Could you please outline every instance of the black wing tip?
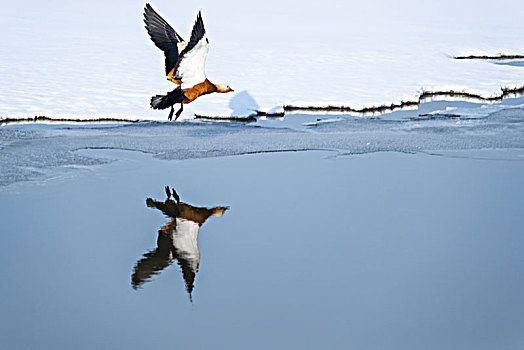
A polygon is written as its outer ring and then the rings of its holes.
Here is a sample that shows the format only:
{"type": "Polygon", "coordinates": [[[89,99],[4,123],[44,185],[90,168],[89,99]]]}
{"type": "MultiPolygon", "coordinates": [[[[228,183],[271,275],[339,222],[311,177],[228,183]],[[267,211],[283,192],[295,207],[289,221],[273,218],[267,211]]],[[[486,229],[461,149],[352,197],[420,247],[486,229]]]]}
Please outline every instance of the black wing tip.
{"type": "Polygon", "coordinates": [[[170,26],[168,22],[153,9],[149,3],[147,3],[144,8],[143,21],[144,25],[150,37],[156,46],[165,52],[169,45],[175,44],[179,42],[184,42],[183,38],[170,26]]]}
{"type": "Polygon", "coordinates": [[[199,11],[196,19],[193,28],[190,41],[195,41],[195,44],[204,36],[205,32],[206,32],[201,13],[201,11],[199,11]]]}
{"type": "Polygon", "coordinates": [[[158,22],[157,24],[163,25],[168,23],[152,8],[148,2],[144,8],[144,12],[143,17],[144,15],[144,21],[158,22]]]}
{"type": "MultiPolygon", "coordinates": [[[[204,25],[201,14],[201,11],[199,11],[192,30],[190,39],[187,45],[184,50],[180,53],[180,57],[179,62],[185,54],[193,49],[197,44],[206,34],[205,26],[204,25]]],[[[209,43],[209,40],[207,40],[207,43],[209,43]]]]}
{"type": "Polygon", "coordinates": [[[147,23],[156,12],[149,4],[150,3],[146,3],[145,7],[144,8],[144,14],[143,12],[144,21],[147,25],[147,23]]]}
{"type": "Polygon", "coordinates": [[[202,25],[203,27],[203,22],[201,10],[199,10],[199,13],[198,11],[196,22],[202,25]]]}
{"type": "Polygon", "coordinates": [[[156,13],[156,11],[151,7],[149,3],[146,3],[145,7],[144,8],[144,18],[149,17],[154,13],[156,13]]]}

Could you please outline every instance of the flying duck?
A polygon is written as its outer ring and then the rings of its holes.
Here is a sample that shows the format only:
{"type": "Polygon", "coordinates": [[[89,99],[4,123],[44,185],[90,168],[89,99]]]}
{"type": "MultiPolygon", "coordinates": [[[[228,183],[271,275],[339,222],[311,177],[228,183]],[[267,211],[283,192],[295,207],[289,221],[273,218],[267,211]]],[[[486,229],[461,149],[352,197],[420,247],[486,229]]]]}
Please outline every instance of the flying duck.
{"type": "Polygon", "coordinates": [[[165,58],[165,67],[167,79],[177,85],[175,89],[165,95],[156,95],[151,98],[150,104],[153,109],[164,109],[172,107],[167,120],[172,120],[174,110],[173,105],[180,103],[180,108],[176,113],[175,121],[182,112],[184,104],[190,103],[202,95],[216,92],[225,93],[233,91],[228,85],[220,85],[211,83],[206,77],[204,71],[205,61],[209,48],[209,44],[200,11],[198,15],[192,30],[189,44],[147,3],[144,10],[144,17],[145,27],[154,44],[164,52],[165,58]]]}

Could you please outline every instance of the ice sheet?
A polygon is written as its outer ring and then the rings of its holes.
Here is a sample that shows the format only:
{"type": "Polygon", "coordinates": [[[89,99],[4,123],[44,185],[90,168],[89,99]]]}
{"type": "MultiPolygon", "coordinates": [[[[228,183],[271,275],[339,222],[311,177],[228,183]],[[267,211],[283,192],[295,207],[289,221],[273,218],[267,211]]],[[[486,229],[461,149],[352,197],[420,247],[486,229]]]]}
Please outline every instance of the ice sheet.
{"type": "Polygon", "coordinates": [[[51,178],[65,175],[77,168],[93,169],[93,166],[111,161],[90,156],[88,152],[77,151],[93,149],[120,149],[148,153],[158,158],[170,160],[237,155],[253,153],[313,150],[333,150],[333,156],[344,154],[361,154],[383,151],[392,151],[409,153],[424,152],[431,153],[450,150],[489,149],[524,149],[524,106],[521,99],[497,105],[477,105],[465,102],[457,103],[452,106],[446,102],[435,102],[423,105],[417,110],[395,112],[379,118],[374,117],[366,118],[346,116],[336,118],[326,115],[288,115],[281,121],[270,118],[251,123],[184,122],[180,123],[158,122],[145,122],[123,125],[78,126],[64,125],[7,125],[0,128],[0,190],[5,186],[25,180],[51,178]],[[477,113],[463,114],[464,111],[477,113]]]}

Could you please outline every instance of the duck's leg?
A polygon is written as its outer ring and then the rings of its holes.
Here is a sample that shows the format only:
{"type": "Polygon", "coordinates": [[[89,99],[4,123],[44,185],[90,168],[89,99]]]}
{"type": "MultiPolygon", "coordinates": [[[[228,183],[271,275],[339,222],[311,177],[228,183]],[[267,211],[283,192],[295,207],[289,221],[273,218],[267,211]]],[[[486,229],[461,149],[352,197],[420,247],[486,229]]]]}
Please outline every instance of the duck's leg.
{"type": "Polygon", "coordinates": [[[175,119],[176,121],[178,117],[179,117],[183,110],[183,105],[181,102],[180,107],[181,108],[177,111],[175,115],[176,115],[175,119]]]}
{"type": "Polygon", "coordinates": [[[178,194],[174,188],[172,188],[172,194],[174,199],[176,200],[177,204],[180,204],[180,198],[178,194]]]}
{"type": "Polygon", "coordinates": [[[172,115],[173,117],[174,109],[172,105],[171,108],[170,112],[168,116],[168,120],[171,121],[172,119],[172,115]]]}

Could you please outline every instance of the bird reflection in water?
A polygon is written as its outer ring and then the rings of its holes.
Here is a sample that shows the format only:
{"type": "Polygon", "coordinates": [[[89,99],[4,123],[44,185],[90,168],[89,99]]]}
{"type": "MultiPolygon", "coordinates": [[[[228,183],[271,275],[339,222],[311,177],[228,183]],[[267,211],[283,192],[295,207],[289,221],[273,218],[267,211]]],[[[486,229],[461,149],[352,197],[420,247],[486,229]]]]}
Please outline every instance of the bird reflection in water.
{"type": "Polygon", "coordinates": [[[157,248],[145,254],[135,265],[131,283],[133,288],[137,289],[176,260],[181,269],[187,291],[191,301],[195,277],[198,270],[200,259],[197,238],[199,229],[210,216],[222,216],[229,207],[217,207],[211,208],[197,207],[181,202],[176,190],[165,186],[167,199],[162,202],[147,198],[146,205],[159,210],[170,219],[158,232],[157,248]]]}

